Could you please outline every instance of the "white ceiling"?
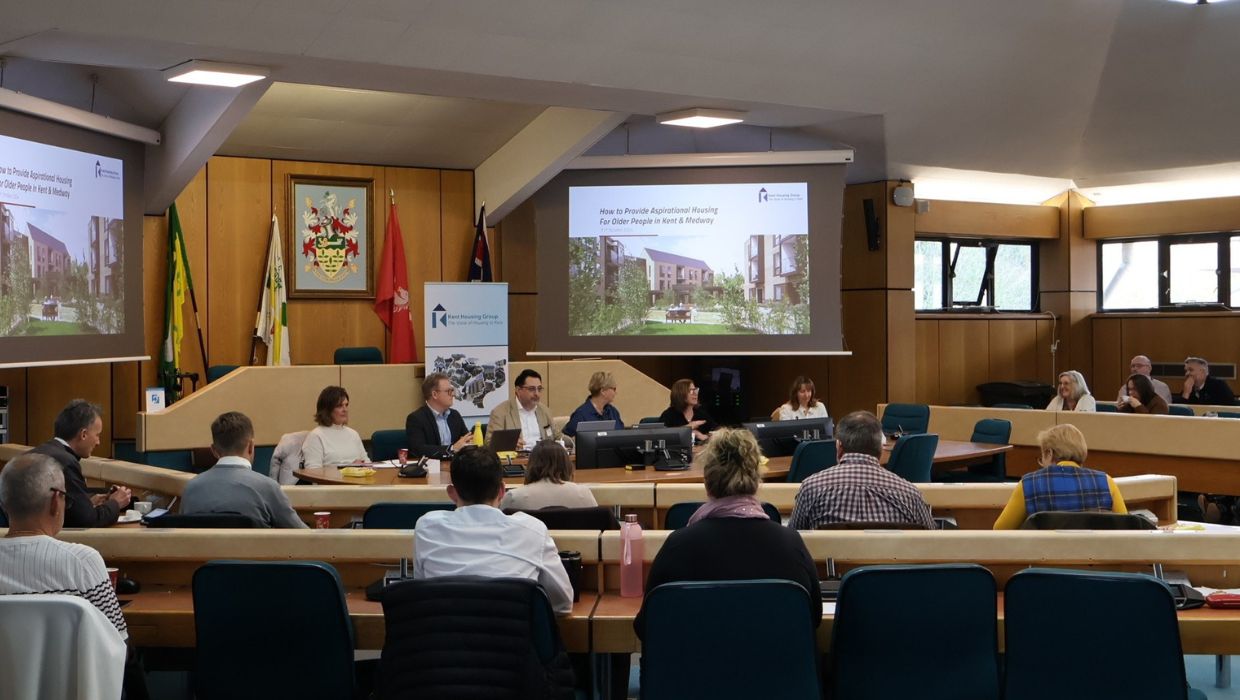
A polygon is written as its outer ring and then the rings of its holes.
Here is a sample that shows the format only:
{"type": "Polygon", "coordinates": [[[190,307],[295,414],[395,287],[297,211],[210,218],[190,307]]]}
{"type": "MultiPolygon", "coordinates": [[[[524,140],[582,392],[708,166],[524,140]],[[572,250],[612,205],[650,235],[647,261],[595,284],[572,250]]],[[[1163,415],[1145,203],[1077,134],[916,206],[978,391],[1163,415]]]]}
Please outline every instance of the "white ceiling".
{"type": "Polygon", "coordinates": [[[1132,181],[1133,174],[1240,162],[1240,94],[1235,76],[1240,60],[1240,1],[1201,7],[1158,0],[774,0],[765,4],[735,0],[392,0],[44,0],[6,3],[0,28],[0,54],[15,57],[5,86],[13,88],[32,61],[68,63],[79,84],[66,89],[30,77],[26,91],[82,106],[82,76],[95,70],[108,94],[95,108],[131,122],[159,125],[185,90],[159,81],[158,70],[196,57],[269,66],[275,84],[224,144],[224,153],[472,168],[550,104],[644,115],[693,106],[745,109],[757,125],[790,128],[855,146],[858,161],[849,180],[906,177],[926,169],[957,169],[1087,181],[1093,186],[1132,181]],[[404,93],[393,95],[341,91],[333,88],[404,93]]]}

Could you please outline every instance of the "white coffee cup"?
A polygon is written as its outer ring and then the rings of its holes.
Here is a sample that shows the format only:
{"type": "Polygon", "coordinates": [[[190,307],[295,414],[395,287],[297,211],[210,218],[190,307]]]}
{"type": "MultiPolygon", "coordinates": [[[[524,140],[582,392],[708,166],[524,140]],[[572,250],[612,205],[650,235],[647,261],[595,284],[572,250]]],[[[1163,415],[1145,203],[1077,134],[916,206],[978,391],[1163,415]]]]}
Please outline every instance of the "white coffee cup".
{"type": "Polygon", "coordinates": [[[128,519],[135,519],[141,517],[141,514],[136,509],[130,509],[125,512],[125,517],[128,519]]]}
{"type": "Polygon", "coordinates": [[[153,508],[152,502],[146,501],[136,501],[133,505],[133,509],[140,513],[144,516],[149,514],[153,508]]]}

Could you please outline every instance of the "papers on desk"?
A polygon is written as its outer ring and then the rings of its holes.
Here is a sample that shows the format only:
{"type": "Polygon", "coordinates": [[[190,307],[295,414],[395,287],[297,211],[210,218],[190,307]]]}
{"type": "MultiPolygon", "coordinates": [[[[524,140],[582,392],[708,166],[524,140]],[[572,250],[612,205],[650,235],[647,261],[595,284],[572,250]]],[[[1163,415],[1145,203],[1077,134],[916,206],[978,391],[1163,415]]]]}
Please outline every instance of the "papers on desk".
{"type": "Polygon", "coordinates": [[[822,605],[823,605],[823,615],[834,615],[836,612],[837,602],[828,602],[824,601],[822,605]]]}

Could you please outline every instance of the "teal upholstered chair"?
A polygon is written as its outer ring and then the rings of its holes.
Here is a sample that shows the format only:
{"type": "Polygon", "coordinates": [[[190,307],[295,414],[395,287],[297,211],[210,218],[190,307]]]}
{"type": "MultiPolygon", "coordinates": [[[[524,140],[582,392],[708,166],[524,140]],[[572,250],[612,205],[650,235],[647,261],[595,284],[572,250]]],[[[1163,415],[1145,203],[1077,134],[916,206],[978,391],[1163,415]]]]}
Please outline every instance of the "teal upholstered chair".
{"type": "Polygon", "coordinates": [[[1116,404],[1107,402],[1098,402],[1096,405],[1096,412],[1103,413],[1118,413],[1119,410],[1116,404]]]}
{"type": "Polygon", "coordinates": [[[938,435],[906,435],[898,438],[886,467],[897,475],[913,483],[930,483],[933,461],[939,439],[938,435]]]}
{"type": "MultiPolygon", "coordinates": [[[[680,502],[672,505],[668,510],[663,519],[663,530],[675,530],[687,526],[690,519],[697,510],[702,506],[705,502],[680,502]]],[[[763,510],[771,520],[777,523],[782,522],[780,513],[774,505],[767,502],[761,502],[763,510]]]]}
{"type": "Polygon", "coordinates": [[[362,529],[413,529],[420,518],[427,513],[438,510],[454,510],[456,506],[452,503],[380,502],[373,504],[367,508],[363,515],[362,529]]]}
{"type": "Polygon", "coordinates": [[[835,465],[837,461],[835,440],[805,440],[798,444],[793,454],[789,471],[786,479],[787,483],[799,483],[816,473],[835,465]]]}
{"type": "Polygon", "coordinates": [[[337,348],[334,353],[333,363],[339,365],[372,364],[383,364],[383,356],[379,348],[372,346],[368,347],[347,347],[337,348]]]}
{"type": "Polygon", "coordinates": [[[376,431],[372,434],[371,443],[371,456],[374,461],[381,461],[396,459],[399,449],[408,449],[407,433],[403,430],[386,429],[376,431]]]}
{"type": "MultiPolygon", "coordinates": [[[[1003,482],[1006,478],[1006,455],[1002,453],[985,462],[969,465],[966,471],[955,471],[933,476],[934,481],[955,483],[960,482],[1003,482]]],[[[1009,444],[1011,431],[1011,422],[1003,419],[982,419],[977,422],[971,437],[971,442],[1003,445],[1009,444]]]]}
{"type": "Polygon", "coordinates": [[[1182,416],[1186,416],[1191,417],[1196,415],[1190,406],[1179,404],[1173,404],[1169,406],[1169,415],[1182,416]]]}
{"type": "Polygon", "coordinates": [[[929,406],[924,404],[912,404],[892,403],[885,407],[881,422],[884,433],[905,435],[926,433],[928,429],[930,414],[929,406]]]}

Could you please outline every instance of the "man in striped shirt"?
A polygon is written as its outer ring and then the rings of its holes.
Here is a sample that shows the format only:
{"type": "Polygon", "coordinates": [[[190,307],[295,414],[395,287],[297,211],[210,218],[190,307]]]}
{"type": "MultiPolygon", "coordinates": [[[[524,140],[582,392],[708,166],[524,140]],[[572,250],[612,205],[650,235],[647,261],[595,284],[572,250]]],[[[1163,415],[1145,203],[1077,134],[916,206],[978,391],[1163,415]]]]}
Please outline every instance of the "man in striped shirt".
{"type": "Polygon", "coordinates": [[[85,545],[60,541],[54,538],[62,529],[66,506],[65,476],[60,466],[52,457],[36,453],[29,453],[12,459],[0,473],[0,503],[10,519],[9,529],[0,542],[0,594],[63,594],[81,596],[101,611],[116,628],[122,639],[127,639],[127,627],[102,558],[96,550],[85,545]]]}
{"type": "Polygon", "coordinates": [[[919,490],[912,484],[880,465],[883,441],[882,425],[875,416],[867,411],[858,411],[848,415],[836,426],[835,434],[838,464],[815,474],[805,480],[797,494],[789,526],[799,530],[810,530],[822,524],[844,522],[874,522],[907,524],[934,529],[930,508],[919,490]]]}

